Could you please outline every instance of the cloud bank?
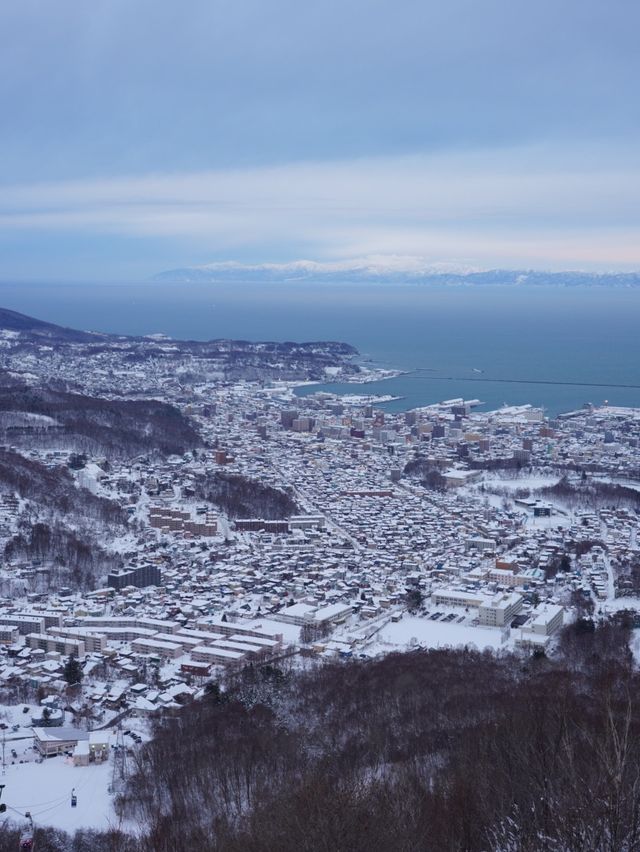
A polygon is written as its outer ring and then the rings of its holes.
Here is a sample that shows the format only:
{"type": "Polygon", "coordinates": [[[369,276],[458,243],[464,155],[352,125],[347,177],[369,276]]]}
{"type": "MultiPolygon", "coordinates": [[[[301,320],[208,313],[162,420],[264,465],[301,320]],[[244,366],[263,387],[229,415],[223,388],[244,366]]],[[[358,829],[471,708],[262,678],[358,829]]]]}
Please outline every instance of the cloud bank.
{"type": "Polygon", "coordinates": [[[21,232],[92,234],[176,241],[184,255],[209,253],[212,260],[239,256],[271,261],[308,255],[328,262],[373,255],[417,256],[433,263],[449,263],[473,267],[501,266],[561,269],[640,269],[640,168],[632,155],[622,152],[613,162],[599,163],[596,150],[524,148],[320,162],[299,162],[278,166],[56,182],[5,187],[0,194],[0,235],[21,232]]]}

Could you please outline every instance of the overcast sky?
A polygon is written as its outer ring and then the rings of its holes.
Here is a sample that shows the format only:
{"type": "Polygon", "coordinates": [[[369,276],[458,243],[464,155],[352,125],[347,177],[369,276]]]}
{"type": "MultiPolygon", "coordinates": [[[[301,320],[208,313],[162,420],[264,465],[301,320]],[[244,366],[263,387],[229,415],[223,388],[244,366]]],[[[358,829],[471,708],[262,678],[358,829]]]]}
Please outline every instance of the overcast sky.
{"type": "Polygon", "coordinates": [[[640,50],[640,4],[635,0],[365,0],[91,0],[22,0],[0,6],[0,279],[140,279],[167,268],[231,259],[250,263],[307,258],[324,261],[383,254],[413,255],[434,263],[561,269],[640,269],[640,50]]]}

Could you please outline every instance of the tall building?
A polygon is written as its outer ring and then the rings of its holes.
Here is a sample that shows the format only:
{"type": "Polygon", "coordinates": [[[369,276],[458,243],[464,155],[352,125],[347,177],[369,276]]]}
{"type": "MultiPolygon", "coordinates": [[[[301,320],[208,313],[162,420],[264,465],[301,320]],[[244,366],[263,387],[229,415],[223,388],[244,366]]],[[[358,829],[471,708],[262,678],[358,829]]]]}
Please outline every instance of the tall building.
{"type": "Polygon", "coordinates": [[[160,586],[162,581],[162,574],[161,570],[157,565],[146,564],[137,568],[125,569],[112,572],[108,574],[107,581],[107,585],[119,591],[127,586],[134,586],[139,588],[143,588],[149,586],[160,586]]]}
{"type": "Polygon", "coordinates": [[[286,429],[291,429],[293,425],[294,420],[298,418],[298,410],[285,410],[281,412],[280,419],[281,425],[286,429]]]}
{"type": "Polygon", "coordinates": [[[494,626],[498,627],[509,626],[513,618],[522,608],[523,599],[521,595],[512,592],[496,596],[482,603],[479,608],[478,613],[479,624],[486,626],[494,626]]]}

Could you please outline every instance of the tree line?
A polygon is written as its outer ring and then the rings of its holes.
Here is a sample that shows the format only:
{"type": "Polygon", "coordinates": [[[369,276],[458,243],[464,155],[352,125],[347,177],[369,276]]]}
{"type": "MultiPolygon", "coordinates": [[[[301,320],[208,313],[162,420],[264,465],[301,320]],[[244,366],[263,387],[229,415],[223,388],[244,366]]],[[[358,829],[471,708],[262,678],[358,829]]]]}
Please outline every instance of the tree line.
{"type": "Polygon", "coordinates": [[[0,448],[0,491],[17,495],[53,512],[68,515],[75,515],[80,519],[99,521],[106,524],[119,526],[126,524],[127,516],[125,511],[117,502],[95,495],[86,489],[78,490],[72,475],[66,467],[61,465],[51,467],[12,451],[0,448]]]}
{"type": "Polygon", "coordinates": [[[194,485],[195,494],[198,499],[210,502],[221,508],[232,518],[260,518],[270,520],[285,519],[298,512],[299,508],[288,490],[280,489],[242,475],[218,472],[196,478],[194,485]]]}
{"type": "MultiPolygon", "coordinates": [[[[609,622],[580,618],[561,633],[555,656],[481,652],[469,649],[417,650],[376,659],[324,663],[293,672],[272,666],[249,667],[221,684],[212,684],[205,698],[157,722],[153,739],[136,753],[126,786],[117,803],[118,813],[141,826],[137,849],[156,852],[197,849],[201,852],[515,852],[628,852],[640,848],[640,680],[629,651],[630,626],[624,614],[609,622]]],[[[94,849],[129,852],[131,839],[115,834],[93,837],[94,849]]],[[[66,846],[43,846],[44,850],[85,849],[68,838],[66,846]]]]}
{"type": "Polygon", "coordinates": [[[153,850],[195,848],[221,852],[266,852],[270,850],[386,850],[550,852],[626,852],[640,846],[640,683],[629,652],[629,626],[625,621],[597,623],[582,618],[563,632],[557,658],[498,655],[467,650],[417,651],[376,660],[327,664],[296,675],[250,668],[224,693],[214,689],[210,698],[159,724],[154,740],[138,753],[129,788],[119,803],[124,815],[141,821],[153,850]]]}
{"type": "Polygon", "coordinates": [[[173,405],[155,400],[108,399],[46,387],[36,388],[14,388],[0,387],[0,424],[7,424],[4,430],[5,440],[12,444],[29,447],[40,447],[70,449],[95,455],[125,458],[154,451],[164,455],[181,454],[202,444],[200,438],[191,422],[173,405]],[[33,428],[10,428],[17,413],[41,415],[51,418],[58,424],[56,428],[44,428],[36,421],[33,428]]]}

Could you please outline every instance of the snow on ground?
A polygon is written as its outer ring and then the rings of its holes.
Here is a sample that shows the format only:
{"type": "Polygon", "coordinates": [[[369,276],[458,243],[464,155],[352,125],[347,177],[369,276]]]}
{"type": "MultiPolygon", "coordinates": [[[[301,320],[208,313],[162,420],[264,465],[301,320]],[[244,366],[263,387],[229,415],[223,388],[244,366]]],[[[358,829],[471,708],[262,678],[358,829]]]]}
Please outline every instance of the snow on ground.
{"type": "Polygon", "coordinates": [[[598,609],[599,609],[604,613],[611,613],[626,610],[640,611],[640,598],[628,596],[616,598],[612,597],[599,605],[598,609]]]}
{"type": "Polygon", "coordinates": [[[614,477],[594,476],[592,478],[592,482],[599,483],[619,485],[638,491],[640,491],[640,482],[622,477],[614,477]]]}
{"type": "Polygon", "coordinates": [[[542,474],[528,474],[506,477],[489,473],[484,476],[482,482],[486,487],[501,489],[512,491],[528,489],[532,491],[552,486],[558,483],[561,477],[557,474],[550,474],[546,475],[542,474]]]}
{"type": "MultiPolygon", "coordinates": [[[[519,474],[515,476],[506,476],[495,473],[486,473],[480,481],[461,488],[460,492],[480,498],[493,508],[502,508],[505,500],[513,500],[516,491],[523,490],[529,490],[532,498],[536,498],[538,490],[555,485],[561,478],[556,474],[519,474]],[[480,490],[485,487],[485,491],[480,490]]],[[[550,517],[535,517],[532,511],[528,511],[521,506],[511,505],[510,509],[518,512],[527,526],[535,528],[553,529],[570,526],[572,521],[571,513],[567,512],[562,502],[552,497],[545,497],[545,502],[549,503],[556,509],[550,517]]]]}
{"type": "Polygon", "coordinates": [[[400,650],[413,647],[440,648],[446,647],[473,646],[481,650],[486,648],[497,649],[503,647],[502,631],[494,628],[478,627],[467,624],[453,624],[416,617],[404,617],[400,622],[386,624],[376,636],[373,645],[366,648],[368,652],[378,653],[387,652],[394,648],[400,650]]]}
{"type": "Polygon", "coordinates": [[[16,811],[23,815],[29,809],[36,825],[50,826],[71,832],[81,828],[105,829],[118,826],[118,819],[112,808],[112,798],[108,791],[112,778],[113,766],[108,762],[98,765],[93,764],[86,767],[74,767],[70,758],[60,756],[47,759],[40,764],[34,763],[8,765],[0,781],[6,785],[1,800],[7,804],[8,816],[19,825],[20,819],[16,811]],[[74,787],[77,797],[77,807],[71,808],[71,791],[74,787]]]}
{"type": "Polygon", "coordinates": [[[572,526],[572,516],[562,511],[557,510],[550,517],[535,517],[533,513],[527,513],[525,522],[528,527],[536,529],[555,529],[572,526]]]}
{"type": "Polygon", "coordinates": [[[6,724],[10,727],[17,723],[21,727],[31,729],[31,716],[40,713],[43,708],[37,704],[31,704],[22,703],[13,705],[4,705],[0,706],[0,721],[6,724]],[[26,706],[27,712],[23,712],[26,706]]]}

